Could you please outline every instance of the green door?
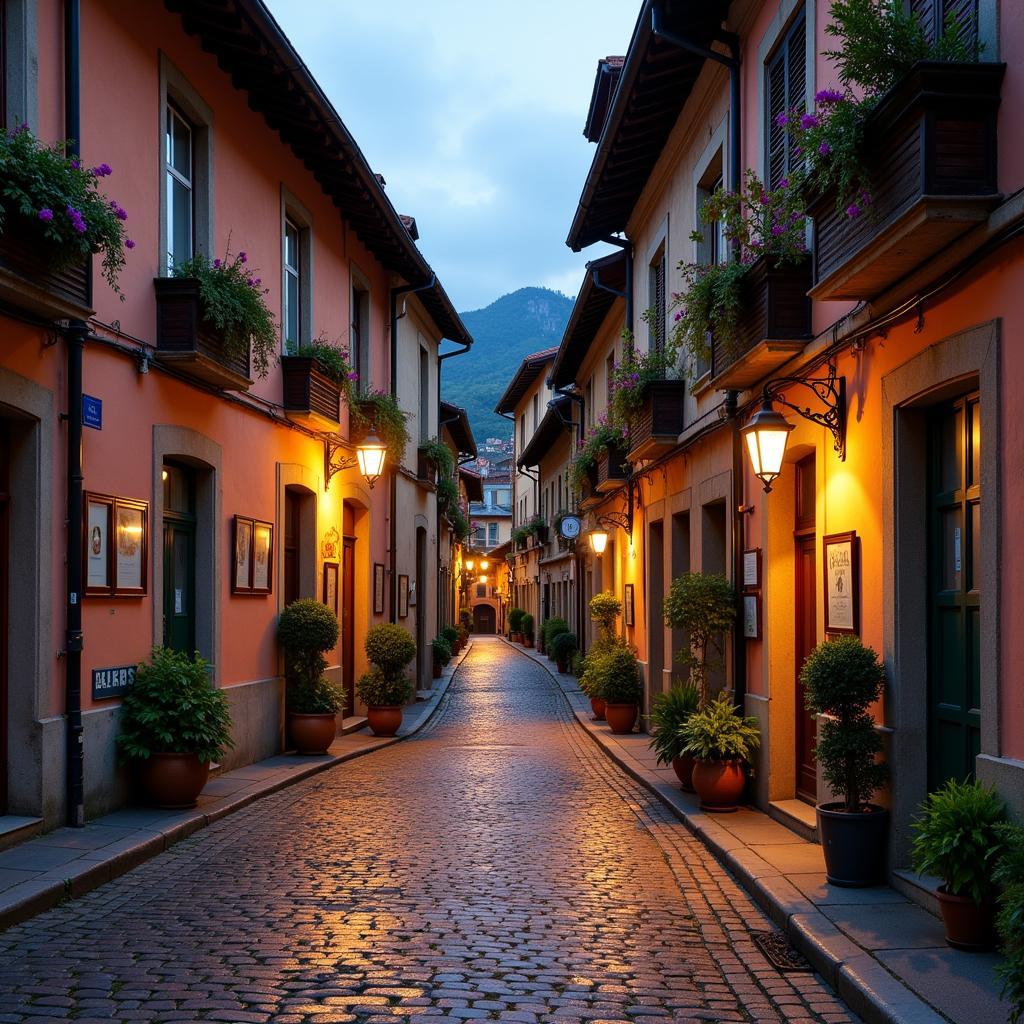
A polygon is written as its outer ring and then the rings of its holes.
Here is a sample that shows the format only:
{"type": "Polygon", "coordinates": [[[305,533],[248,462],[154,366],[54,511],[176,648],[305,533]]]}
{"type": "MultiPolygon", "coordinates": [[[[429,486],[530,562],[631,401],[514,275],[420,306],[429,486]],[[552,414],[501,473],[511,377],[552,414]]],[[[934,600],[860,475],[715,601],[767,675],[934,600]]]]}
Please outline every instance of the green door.
{"type": "Polygon", "coordinates": [[[974,775],[976,757],[980,751],[980,598],[977,565],[981,541],[980,446],[980,396],[973,392],[936,408],[931,415],[929,471],[929,790],[950,778],[965,779],[974,775]]]}
{"type": "Polygon", "coordinates": [[[168,465],[164,469],[163,634],[164,646],[192,655],[196,648],[195,637],[195,542],[196,528],[193,479],[190,471],[183,467],[168,465]]]}

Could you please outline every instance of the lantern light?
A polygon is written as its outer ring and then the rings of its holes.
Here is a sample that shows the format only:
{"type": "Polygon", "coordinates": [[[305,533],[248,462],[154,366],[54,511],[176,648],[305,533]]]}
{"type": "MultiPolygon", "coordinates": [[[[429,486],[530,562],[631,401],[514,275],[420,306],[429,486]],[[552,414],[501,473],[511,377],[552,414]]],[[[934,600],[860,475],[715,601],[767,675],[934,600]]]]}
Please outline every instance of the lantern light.
{"type": "Polygon", "coordinates": [[[472,572],[475,565],[475,561],[471,558],[465,560],[465,567],[467,571],[472,572]]]}
{"type": "Polygon", "coordinates": [[[781,474],[789,433],[795,428],[780,413],[773,409],[771,400],[766,398],[761,408],[740,431],[746,441],[748,453],[754,474],[762,481],[766,493],[770,492],[772,483],[781,474]]]}
{"type": "Polygon", "coordinates": [[[488,578],[486,574],[481,574],[478,578],[478,583],[482,584],[486,583],[488,578]]]}
{"type": "Polygon", "coordinates": [[[485,558],[480,561],[480,568],[485,571],[489,569],[489,561],[485,558]]]}
{"type": "Polygon", "coordinates": [[[383,475],[387,449],[385,444],[372,431],[365,439],[358,444],[356,452],[359,468],[371,490],[379,478],[383,475]]]}
{"type": "Polygon", "coordinates": [[[592,549],[596,555],[600,556],[605,552],[609,537],[608,532],[602,529],[591,530],[589,537],[592,549]]]}

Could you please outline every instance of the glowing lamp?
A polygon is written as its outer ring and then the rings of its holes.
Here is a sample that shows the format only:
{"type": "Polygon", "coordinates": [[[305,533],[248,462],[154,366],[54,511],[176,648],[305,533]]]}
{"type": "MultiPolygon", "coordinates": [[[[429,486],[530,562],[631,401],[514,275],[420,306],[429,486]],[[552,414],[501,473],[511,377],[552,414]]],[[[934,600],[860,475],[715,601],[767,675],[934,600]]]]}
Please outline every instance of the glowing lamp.
{"type": "Polygon", "coordinates": [[[762,407],[741,430],[746,442],[749,457],[754,474],[762,481],[766,494],[772,490],[771,485],[781,472],[789,434],[794,428],[781,414],[774,410],[770,400],[765,401],[762,407]]]}
{"type": "Polygon", "coordinates": [[[372,489],[375,483],[383,474],[386,457],[386,446],[374,433],[370,433],[357,447],[356,452],[359,469],[367,482],[368,486],[372,489]]]}
{"type": "Polygon", "coordinates": [[[465,559],[465,567],[468,571],[472,572],[474,568],[475,563],[473,559],[465,559]]]}
{"type": "Polygon", "coordinates": [[[589,538],[591,547],[595,554],[600,556],[605,552],[609,537],[608,532],[601,529],[590,531],[589,538]]]}
{"type": "Polygon", "coordinates": [[[484,571],[488,570],[489,566],[489,561],[486,559],[482,559],[480,562],[480,568],[484,571]]]}
{"type": "Polygon", "coordinates": [[[482,584],[486,583],[488,578],[486,574],[481,574],[478,578],[478,583],[482,584]]]}

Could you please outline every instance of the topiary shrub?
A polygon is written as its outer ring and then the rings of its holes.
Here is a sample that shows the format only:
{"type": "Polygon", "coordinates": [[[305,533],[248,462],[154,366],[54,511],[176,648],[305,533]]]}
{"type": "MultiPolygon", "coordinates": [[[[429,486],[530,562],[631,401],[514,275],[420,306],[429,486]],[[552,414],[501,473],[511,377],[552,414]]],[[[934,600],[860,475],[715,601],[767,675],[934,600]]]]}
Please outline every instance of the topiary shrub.
{"type": "Polygon", "coordinates": [[[368,630],[364,643],[364,648],[369,661],[381,670],[387,679],[392,680],[402,675],[405,668],[416,656],[416,646],[413,637],[403,628],[395,624],[384,623],[373,626],[368,630]]]}
{"type": "Polygon", "coordinates": [[[444,627],[440,632],[440,636],[447,641],[449,647],[454,650],[455,645],[459,642],[459,630],[452,626],[444,627]]]}
{"type": "Polygon", "coordinates": [[[736,613],[736,593],[725,575],[688,572],[674,579],[664,603],[664,616],[666,624],[674,629],[686,630],[689,637],[689,649],[676,653],[676,659],[690,668],[690,680],[698,689],[701,707],[705,706],[709,700],[708,679],[710,670],[722,665],[722,635],[732,628],[736,613]]]}
{"type": "Polygon", "coordinates": [[[194,659],[183,653],[164,647],[155,647],[150,665],[140,664],[136,671],[135,683],[124,696],[121,707],[117,744],[122,761],[148,759],[152,753],[193,753],[203,762],[219,761],[225,750],[233,746],[230,731],[231,721],[227,699],[223,691],[212,687],[210,679],[210,665],[196,653],[194,659]]]}
{"type": "Polygon", "coordinates": [[[277,638],[286,653],[287,683],[286,693],[288,708],[292,713],[309,714],[334,714],[344,706],[344,697],[339,688],[324,678],[323,674],[328,664],[322,653],[334,648],[338,642],[339,630],[337,618],[326,605],[311,599],[300,599],[287,606],[282,612],[278,623],[277,638]]]}
{"type": "Polygon", "coordinates": [[[567,665],[572,661],[578,650],[578,640],[574,633],[566,631],[557,633],[551,641],[550,646],[552,656],[560,666],[567,665]]]}
{"type": "Polygon", "coordinates": [[[558,617],[552,617],[544,621],[542,628],[542,637],[544,649],[550,654],[552,641],[557,634],[568,632],[569,628],[568,624],[564,618],[558,617]]]}
{"type": "Polygon", "coordinates": [[[875,651],[853,636],[844,636],[819,644],[806,659],[800,673],[800,680],[805,689],[807,709],[815,714],[829,716],[821,723],[818,743],[813,752],[821,766],[824,781],[842,799],[845,812],[859,812],[866,809],[874,792],[885,783],[888,767],[876,759],[882,748],[882,742],[868,709],[881,696],[885,680],[884,670],[875,651]]]}
{"type": "Polygon", "coordinates": [[[519,634],[522,630],[522,620],[526,613],[522,608],[514,607],[508,612],[508,624],[510,632],[519,634]]]}
{"type": "Polygon", "coordinates": [[[599,624],[603,634],[610,635],[614,633],[616,621],[622,609],[621,601],[608,592],[593,595],[589,603],[589,611],[591,619],[599,624]]]}
{"type": "Polygon", "coordinates": [[[444,666],[448,664],[452,657],[452,653],[451,648],[444,637],[438,636],[431,643],[433,661],[435,665],[444,666]]]}
{"type": "Polygon", "coordinates": [[[379,667],[375,667],[360,677],[356,685],[356,692],[360,701],[368,707],[398,707],[405,703],[412,694],[412,686],[404,675],[399,674],[391,678],[386,677],[379,667]]]}
{"type": "Polygon", "coordinates": [[[532,641],[534,638],[534,617],[530,614],[527,613],[523,615],[521,622],[521,630],[524,636],[528,641],[532,641]]]}

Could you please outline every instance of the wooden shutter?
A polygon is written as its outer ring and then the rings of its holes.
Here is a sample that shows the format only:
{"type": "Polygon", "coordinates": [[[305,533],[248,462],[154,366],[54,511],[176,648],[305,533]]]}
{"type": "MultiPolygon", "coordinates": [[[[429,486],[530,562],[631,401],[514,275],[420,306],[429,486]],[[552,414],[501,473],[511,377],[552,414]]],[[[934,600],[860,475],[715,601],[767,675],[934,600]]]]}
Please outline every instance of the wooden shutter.
{"type": "Polygon", "coordinates": [[[651,268],[651,292],[652,318],[649,326],[653,336],[652,341],[652,348],[659,350],[664,349],[665,339],[666,297],[665,291],[666,271],[666,259],[663,253],[651,268]]]}
{"type": "Polygon", "coordinates": [[[766,65],[766,129],[767,151],[766,157],[767,185],[772,187],[793,168],[793,162],[790,139],[785,129],[776,123],[779,115],[790,111],[806,109],[806,20],[802,9],[766,65]]]}
{"type": "Polygon", "coordinates": [[[931,44],[943,32],[948,21],[952,18],[956,25],[956,30],[961,39],[970,46],[976,44],[978,36],[978,0],[910,0],[909,11],[917,16],[927,41],[931,44]]]}

